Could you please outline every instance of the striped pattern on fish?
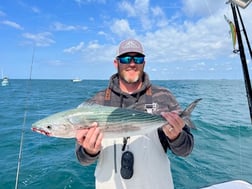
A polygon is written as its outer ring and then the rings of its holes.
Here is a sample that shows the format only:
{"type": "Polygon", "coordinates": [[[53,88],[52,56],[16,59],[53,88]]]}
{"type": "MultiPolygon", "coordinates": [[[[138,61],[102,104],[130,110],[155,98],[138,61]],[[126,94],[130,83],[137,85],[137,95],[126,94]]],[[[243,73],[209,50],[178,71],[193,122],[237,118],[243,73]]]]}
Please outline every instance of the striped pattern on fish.
{"type": "MultiPolygon", "coordinates": [[[[89,128],[93,122],[98,122],[100,128],[103,133],[105,138],[113,138],[145,134],[167,123],[167,121],[160,115],[154,115],[150,114],[140,111],[129,109],[115,107],[96,105],[87,104],[81,107],[57,113],[40,120],[32,124],[32,130],[39,133],[49,136],[63,138],[75,138],[76,129],[89,128]]],[[[193,110],[197,104],[201,99],[197,99],[188,106],[180,115],[183,118],[188,118],[193,110]]],[[[195,128],[194,124],[190,121],[186,123],[190,128],[195,128]]]]}

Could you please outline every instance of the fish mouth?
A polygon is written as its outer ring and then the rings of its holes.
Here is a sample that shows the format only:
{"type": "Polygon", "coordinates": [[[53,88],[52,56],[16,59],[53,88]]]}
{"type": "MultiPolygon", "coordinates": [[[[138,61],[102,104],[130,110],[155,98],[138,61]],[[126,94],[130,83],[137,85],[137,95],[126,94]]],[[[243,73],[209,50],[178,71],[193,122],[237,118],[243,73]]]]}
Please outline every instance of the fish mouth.
{"type": "Polygon", "coordinates": [[[44,135],[49,136],[50,136],[52,135],[48,132],[42,129],[36,128],[35,127],[31,129],[33,130],[31,131],[37,132],[44,135]]]}

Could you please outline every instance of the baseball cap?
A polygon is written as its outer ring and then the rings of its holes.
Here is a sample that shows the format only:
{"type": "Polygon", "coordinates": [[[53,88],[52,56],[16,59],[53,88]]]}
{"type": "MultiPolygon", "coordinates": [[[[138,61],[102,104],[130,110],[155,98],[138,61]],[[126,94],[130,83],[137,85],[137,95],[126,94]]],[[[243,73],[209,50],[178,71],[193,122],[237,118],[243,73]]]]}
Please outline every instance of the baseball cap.
{"type": "Polygon", "coordinates": [[[119,46],[117,53],[117,57],[122,55],[126,53],[133,52],[135,52],[141,54],[145,56],[144,51],[142,44],[138,41],[134,39],[128,39],[123,41],[122,41],[119,46]]]}

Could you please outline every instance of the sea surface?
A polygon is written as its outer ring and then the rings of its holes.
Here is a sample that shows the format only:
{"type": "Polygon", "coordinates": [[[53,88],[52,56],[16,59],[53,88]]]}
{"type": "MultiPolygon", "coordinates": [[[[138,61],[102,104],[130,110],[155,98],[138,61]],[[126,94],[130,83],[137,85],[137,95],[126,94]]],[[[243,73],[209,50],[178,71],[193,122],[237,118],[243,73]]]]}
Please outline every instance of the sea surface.
{"type": "MultiPolygon", "coordinates": [[[[10,86],[0,88],[0,189],[12,189],[16,187],[20,189],[94,189],[95,181],[94,174],[95,165],[85,167],[79,164],[75,156],[75,139],[63,139],[48,137],[31,131],[31,124],[37,120],[54,113],[72,108],[91,97],[98,91],[106,87],[108,81],[92,80],[84,80],[80,83],[73,83],[69,80],[10,80],[10,86]],[[20,145],[23,152],[20,157],[20,145]]],[[[153,81],[153,83],[170,89],[174,94],[182,107],[185,107],[196,98],[203,98],[194,111],[191,118],[197,126],[197,130],[191,130],[195,138],[195,146],[193,151],[187,158],[177,157],[169,152],[166,154],[170,157],[175,189],[196,189],[222,182],[239,179],[252,183],[252,127],[244,84],[243,80],[180,80],[178,81],[153,81]]]]}

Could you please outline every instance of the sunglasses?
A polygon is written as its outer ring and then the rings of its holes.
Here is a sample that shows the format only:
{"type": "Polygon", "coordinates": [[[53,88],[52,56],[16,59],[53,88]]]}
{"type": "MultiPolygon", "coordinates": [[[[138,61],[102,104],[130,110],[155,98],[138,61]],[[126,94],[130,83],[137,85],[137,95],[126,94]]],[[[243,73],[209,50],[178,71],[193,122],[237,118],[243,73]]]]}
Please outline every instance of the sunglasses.
{"type": "Polygon", "coordinates": [[[144,56],[131,56],[127,55],[129,56],[118,57],[118,61],[119,59],[120,63],[125,64],[130,64],[132,60],[133,60],[135,64],[143,64],[144,62],[144,56]]]}

